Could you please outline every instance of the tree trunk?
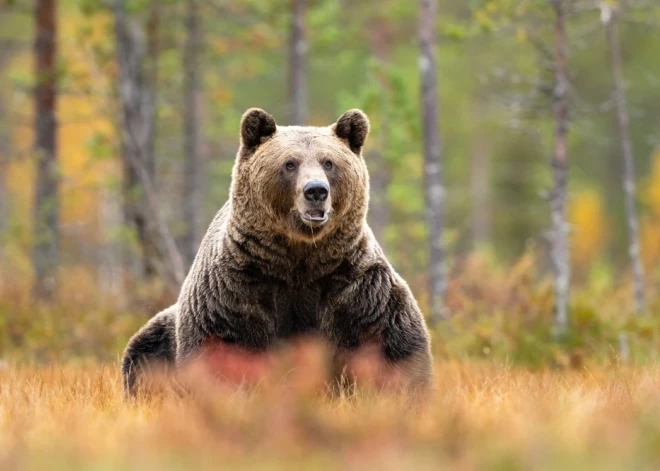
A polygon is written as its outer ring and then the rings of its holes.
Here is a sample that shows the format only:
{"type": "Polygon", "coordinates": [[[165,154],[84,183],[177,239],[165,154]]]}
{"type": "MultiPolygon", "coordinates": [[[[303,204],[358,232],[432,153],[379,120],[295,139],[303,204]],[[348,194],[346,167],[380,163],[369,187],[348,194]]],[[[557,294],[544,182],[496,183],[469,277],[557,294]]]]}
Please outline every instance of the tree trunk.
{"type": "Polygon", "coordinates": [[[122,265],[121,248],[113,238],[107,236],[122,225],[121,201],[118,193],[108,188],[102,188],[98,200],[97,221],[101,236],[102,242],[98,248],[98,258],[97,262],[99,290],[103,300],[110,300],[115,303],[121,299],[122,291],[122,265]]]}
{"type": "MultiPolygon", "coordinates": [[[[3,126],[3,121],[5,114],[4,104],[0,99],[0,262],[2,262],[4,244],[2,242],[3,237],[8,226],[9,208],[8,193],[6,185],[7,183],[6,179],[9,160],[9,140],[7,135],[3,126]]],[[[0,73],[2,69],[0,63],[0,73]]]]}
{"type": "MultiPolygon", "coordinates": [[[[491,228],[491,187],[490,158],[489,145],[483,132],[478,129],[472,142],[471,157],[470,185],[471,199],[471,209],[472,219],[471,224],[472,242],[473,248],[479,248],[485,244],[490,240],[491,228]]],[[[477,117],[482,116],[483,112],[483,103],[475,107],[475,112],[477,117]]],[[[479,129],[483,128],[482,123],[476,123],[479,129]]]]}
{"type": "Polygon", "coordinates": [[[6,178],[8,163],[8,147],[2,133],[0,133],[0,265],[6,266],[6,262],[4,259],[5,252],[4,247],[4,237],[8,227],[9,208],[8,193],[6,186],[6,178]]]}
{"type": "Polygon", "coordinates": [[[149,6],[149,11],[146,26],[146,55],[143,59],[145,74],[145,80],[143,88],[143,94],[145,101],[145,118],[150,130],[146,136],[146,151],[144,154],[145,165],[152,183],[156,186],[156,165],[155,161],[156,149],[156,127],[157,98],[159,79],[160,35],[160,0],[151,0],[149,6]]]}
{"type": "Polygon", "coordinates": [[[35,17],[35,62],[36,82],[34,91],[35,105],[35,141],[36,177],[33,228],[33,265],[35,277],[33,288],[33,296],[40,300],[51,300],[56,291],[56,273],[59,260],[59,199],[58,190],[59,182],[57,152],[57,131],[56,112],[57,90],[57,0],[38,0],[36,4],[35,17]]]}
{"type": "MultiPolygon", "coordinates": [[[[6,149],[2,136],[0,136],[0,240],[7,228],[8,208],[8,196],[6,188],[7,159],[5,151],[6,149]]],[[[2,244],[0,244],[0,256],[3,251],[2,244]]]]}
{"type": "MultiPolygon", "coordinates": [[[[390,217],[390,204],[388,196],[388,192],[392,176],[391,164],[386,157],[391,124],[390,120],[382,120],[378,135],[378,141],[366,157],[370,171],[370,184],[369,223],[376,239],[382,247],[386,250],[385,235],[390,217]]],[[[369,35],[368,36],[371,53],[384,68],[389,62],[392,39],[391,30],[387,16],[381,15],[376,15],[368,26],[369,35]]],[[[381,89],[381,106],[386,109],[391,98],[392,91],[389,77],[384,69],[378,72],[377,76],[381,89]]]]}
{"type": "Polygon", "coordinates": [[[157,75],[155,56],[157,56],[157,8],[153,2],[149,20],[147,42],[138,25],[130,20],[123,0],[114,0],[113,7],[117,58],[119,67],[119,99],[121,111],[121,131],[124,168],[125,214],[135,224],[143,251],[146,273],[150,274],[159,268],[160,257],[165,265],[164,269],[166,277],[172,284],[172,288],[177,288],[185,276],[184,265],[178,249],[163,217],[154,183],[155,102],[154,98],[157,75]],[[151,57],[152,63],[146,66],[148,53],[151,57]]]}
{"type": "Polygon", "coordinates": [[[134,225],[142,254],[142,268],[144,277],[151,278],[157,274],[157,255],[154,250],[156,244],[152,237],[154,230],[148,226],[148,205],[145,201],[145,193],[136,163],[150,182],[154,182],[154,162],[153,156],[154,130],[153,89],[148,87],[144,66],[148,49],[143,32],[136,23],[132,23],[125,10],[124,2],[117,0],[114,5],[117,55],[120,75],[119,82],[119,98],[122,115],[121,123],[122,129],[122,158],[124,173],[123,185],[124,201],[124,217],[127,225],[134,225]]]}
{"type": "Polygon", "coordinates": [[[195,256],[202,236],[202,168],[200,141],[200,132],[201,128],[200,117],[200,76],[198,56],[201,43],[197,0],[188,0],[187,5],[186,31],[187,35],[183,53],[184,81],[183,85],[184,101],[184,157],[185,161],[184,178],[184,201],[183,214],[186,226],[186,231],[183,238],[183,254],[185,259],[186,267],[190,267],[195,256]]]}
{"type": "MultiPolygon", "coordinates": [[[[3,240],[9,225],[10,205],[9,196],[9,192],[7,188],[7,174],[9,165],[11,149],[9,131],[9,112],[4,101],[0,99],[0,265],[7,266],[7,262],[4,258],[5,254],[4,244],[3,240]]],[[[12,58],[12,52],[9,46],[0,43],[0,48],[4,48],[6,51],[5,55],[0,55],[0,78],[4,78],[3,74],[6,65],[12,58]]]]}
{"type": "Polygon", "coordinates": [[[555,310],[554,319],[555,335],[560,336],[566,333],[568,329],[569,289],[570,285],[570,267],[569,226],[566,213],[569,168],[567,142],[569,117],[568,100],[567,44],[564,0],[549,0],[555,12],[555,83],[553,96],[554,106],[555,132],[555,146],[552,162],[552,166],[554,174],[554,187],[551,198],[551,216],[552,220],[551,247],[551,254],[555,286],[555,310]]]}
{"type": "Polygon", "coordinates": [[[633,268],[636,312],[640,314],[645,311],[644,278],[643,265],[641,259],[637,211],[635,198],[636,194],[636,183],[634,158],[630,133],[629,117],[628,115],[622,66],[621,47],[618,34],[617,19],[617,12],[613,11],[607,4],[601,3],[602,19],[604,23],[611,56],[611,67],[614,84],[614,100],[623,159],[623,183],[629,244],[629,252],[633,268]]]}
{"type": "Polygon", "coordinates": [[[422,114],[424,159],[425,208],[428,231],[429,255],[429,293],[432,323],[437,324],[448,315],[444,305],[444,298],[446,287],[445,255],[443,245],[443,216],[445,193],[442,180],[441,149],[438,112],[436,48],[435,39],[435,27],[437,12],[437,0],[420,0],[419,32],[422,114]]]}
{"type": "Polygon", "coordinates": [[[383,150],[371,150],[366,157],[372,169],[370,172],[370,191],[371,195],[370,200],[369,218],[370,226],[376,239],[383,248],[385,248],[385,234],[389,220],[390,214],[388,196],[388,190],[391,178],[391,174],[389,164],[385,158],[383,150]]]}
{"type": "Polygon", "coordinates": [[[308,47],[305,28],[305,20],[306,0],[292,0],[292,8],[291,25],[289,45],[289,93],[290,125],[304,125],[307,121],[307,91],[306,74],[308,47]]]}

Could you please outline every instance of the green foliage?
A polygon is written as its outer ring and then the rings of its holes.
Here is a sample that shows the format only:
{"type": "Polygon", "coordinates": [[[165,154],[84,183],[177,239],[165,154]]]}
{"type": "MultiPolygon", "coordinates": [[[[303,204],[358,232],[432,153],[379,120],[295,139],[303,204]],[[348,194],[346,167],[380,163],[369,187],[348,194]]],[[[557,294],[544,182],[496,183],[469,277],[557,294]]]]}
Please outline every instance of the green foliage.
{"type": "Polygon", "coordinates": [[[95,132],[88,141],[87,146],[92,157],[101,160],[107,160],[114,157],[114,149],[113,144],[108,137],[108,136],[100,132],[95,132]]]}

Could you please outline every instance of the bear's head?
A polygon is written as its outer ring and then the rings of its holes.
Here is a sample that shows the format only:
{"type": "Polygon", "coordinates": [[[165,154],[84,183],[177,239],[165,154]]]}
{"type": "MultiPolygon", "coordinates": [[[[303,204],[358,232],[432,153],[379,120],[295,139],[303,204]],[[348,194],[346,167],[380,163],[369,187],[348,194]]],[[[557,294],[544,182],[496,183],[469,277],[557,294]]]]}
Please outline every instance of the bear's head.
{"type": "Polygon", "coordinates": [[[310,242],[318,241],[338,230],[360,229],[366,217],[369,186],[368,172],[361,151],[369,131],[369,120],[363,112],[356,109],[347,111],[330,127],[277,126],[272,116],[261,109],[252,108],[242,116],[240,135],[241,142],[233,172],[231,193],[233,214],[256,230],[277,232],[297,241],[310,242]]]}

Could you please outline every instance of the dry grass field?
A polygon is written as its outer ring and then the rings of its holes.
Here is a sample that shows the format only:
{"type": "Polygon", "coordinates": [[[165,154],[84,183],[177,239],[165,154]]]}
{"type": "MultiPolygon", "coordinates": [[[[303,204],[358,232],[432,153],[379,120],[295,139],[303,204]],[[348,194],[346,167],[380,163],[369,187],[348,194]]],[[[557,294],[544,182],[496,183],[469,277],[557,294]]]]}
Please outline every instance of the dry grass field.
{"type": "Polygon", "coordinates": [[[635,367],[536,372],[475,362],[443,362],[436,364],[437,388],[425,406],[412,411],[400,398],[364,390],[352,397],[337,397],[318,392],[314,370],[292,372],[287,378],[249,391],[207,384],[196,388],[194,394],[184,397],[165,391],[129,404],[122,399],[120,378],[116,366],[72,366],[26,367],[4,365],[0,372],[0,470],[121,470],[216,469],[285,470],[342,469],[354,470],[509,469],[659,469],[660,463],[660,369],[635,367]]]}
{"type": "MultiPolygon", "coordinates": [[[[72,278],[59,303],[35,306],[24,294],[0,289],[0,470],[174,470],[178,469],[283,470],[347,469],[365,471],[458,469],[463,470],[557,469],[660,470],[660,306],[657,295],[646,316],[633,316],[626,304],[631,292],[627,284],[617,289],[576,291],[570,335],[556,342],[551,335],[551,307],[547,284],[533,282],[533,260],[526,259],[506,273],[477,263],[454,284],[449,299],[454,318],[434,332],[436,388],[424,405],[412,410],[400,397],[363,388],[350,397],[328,394],[323,350],[282,350],[271,373],[253,389],[209,382],[202,373],[189,375],[192,394],[180,395],[167,388],[133,402],[124,402],[118,363],[128,339],[160,304],[151,301],[125,310],[99,302],[95,292],[84,288],[85,277],[72,278]],[[618,342],[624,333],[630,347],[625,353],[618,342]]],[[[226,377],[241,371],[241,365],[223,362],[226,377]]]]}

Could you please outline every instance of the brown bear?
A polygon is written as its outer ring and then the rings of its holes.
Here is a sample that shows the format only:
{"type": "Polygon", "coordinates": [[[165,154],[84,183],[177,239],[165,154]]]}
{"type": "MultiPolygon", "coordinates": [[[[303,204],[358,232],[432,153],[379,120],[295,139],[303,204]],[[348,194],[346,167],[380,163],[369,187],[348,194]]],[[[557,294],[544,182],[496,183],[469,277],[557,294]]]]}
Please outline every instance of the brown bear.
{"type": "Polygon", "coordinates": [[[157,314],[130,340],[124,355],[122,369],[125,392],[134,395],[139,374],[144,366],[158,361],[179,366],[198,356],[209,343],[235,346],[249,352],[266,352],[279,342],[305,335],[318,335],[331,345],[336,361],[346,363],[362,346],[375,345],[388,369],[404,375],[409,387],[418,388],[428,386],[432,376],[429,335],[421,312],[407,284],[392,268],[366,222],[369,188],[367,167],[362,156],[362,149],[369,132],[369,120],[362,111],[356,109],[345,112],[334,125],[326,127],[277,126],[272,116],[260,109],[250,109],[242,117],[240,128],[240,145],[233,170],[229,200],[217,214],[205,236],[175,305],[157,314]]]}

